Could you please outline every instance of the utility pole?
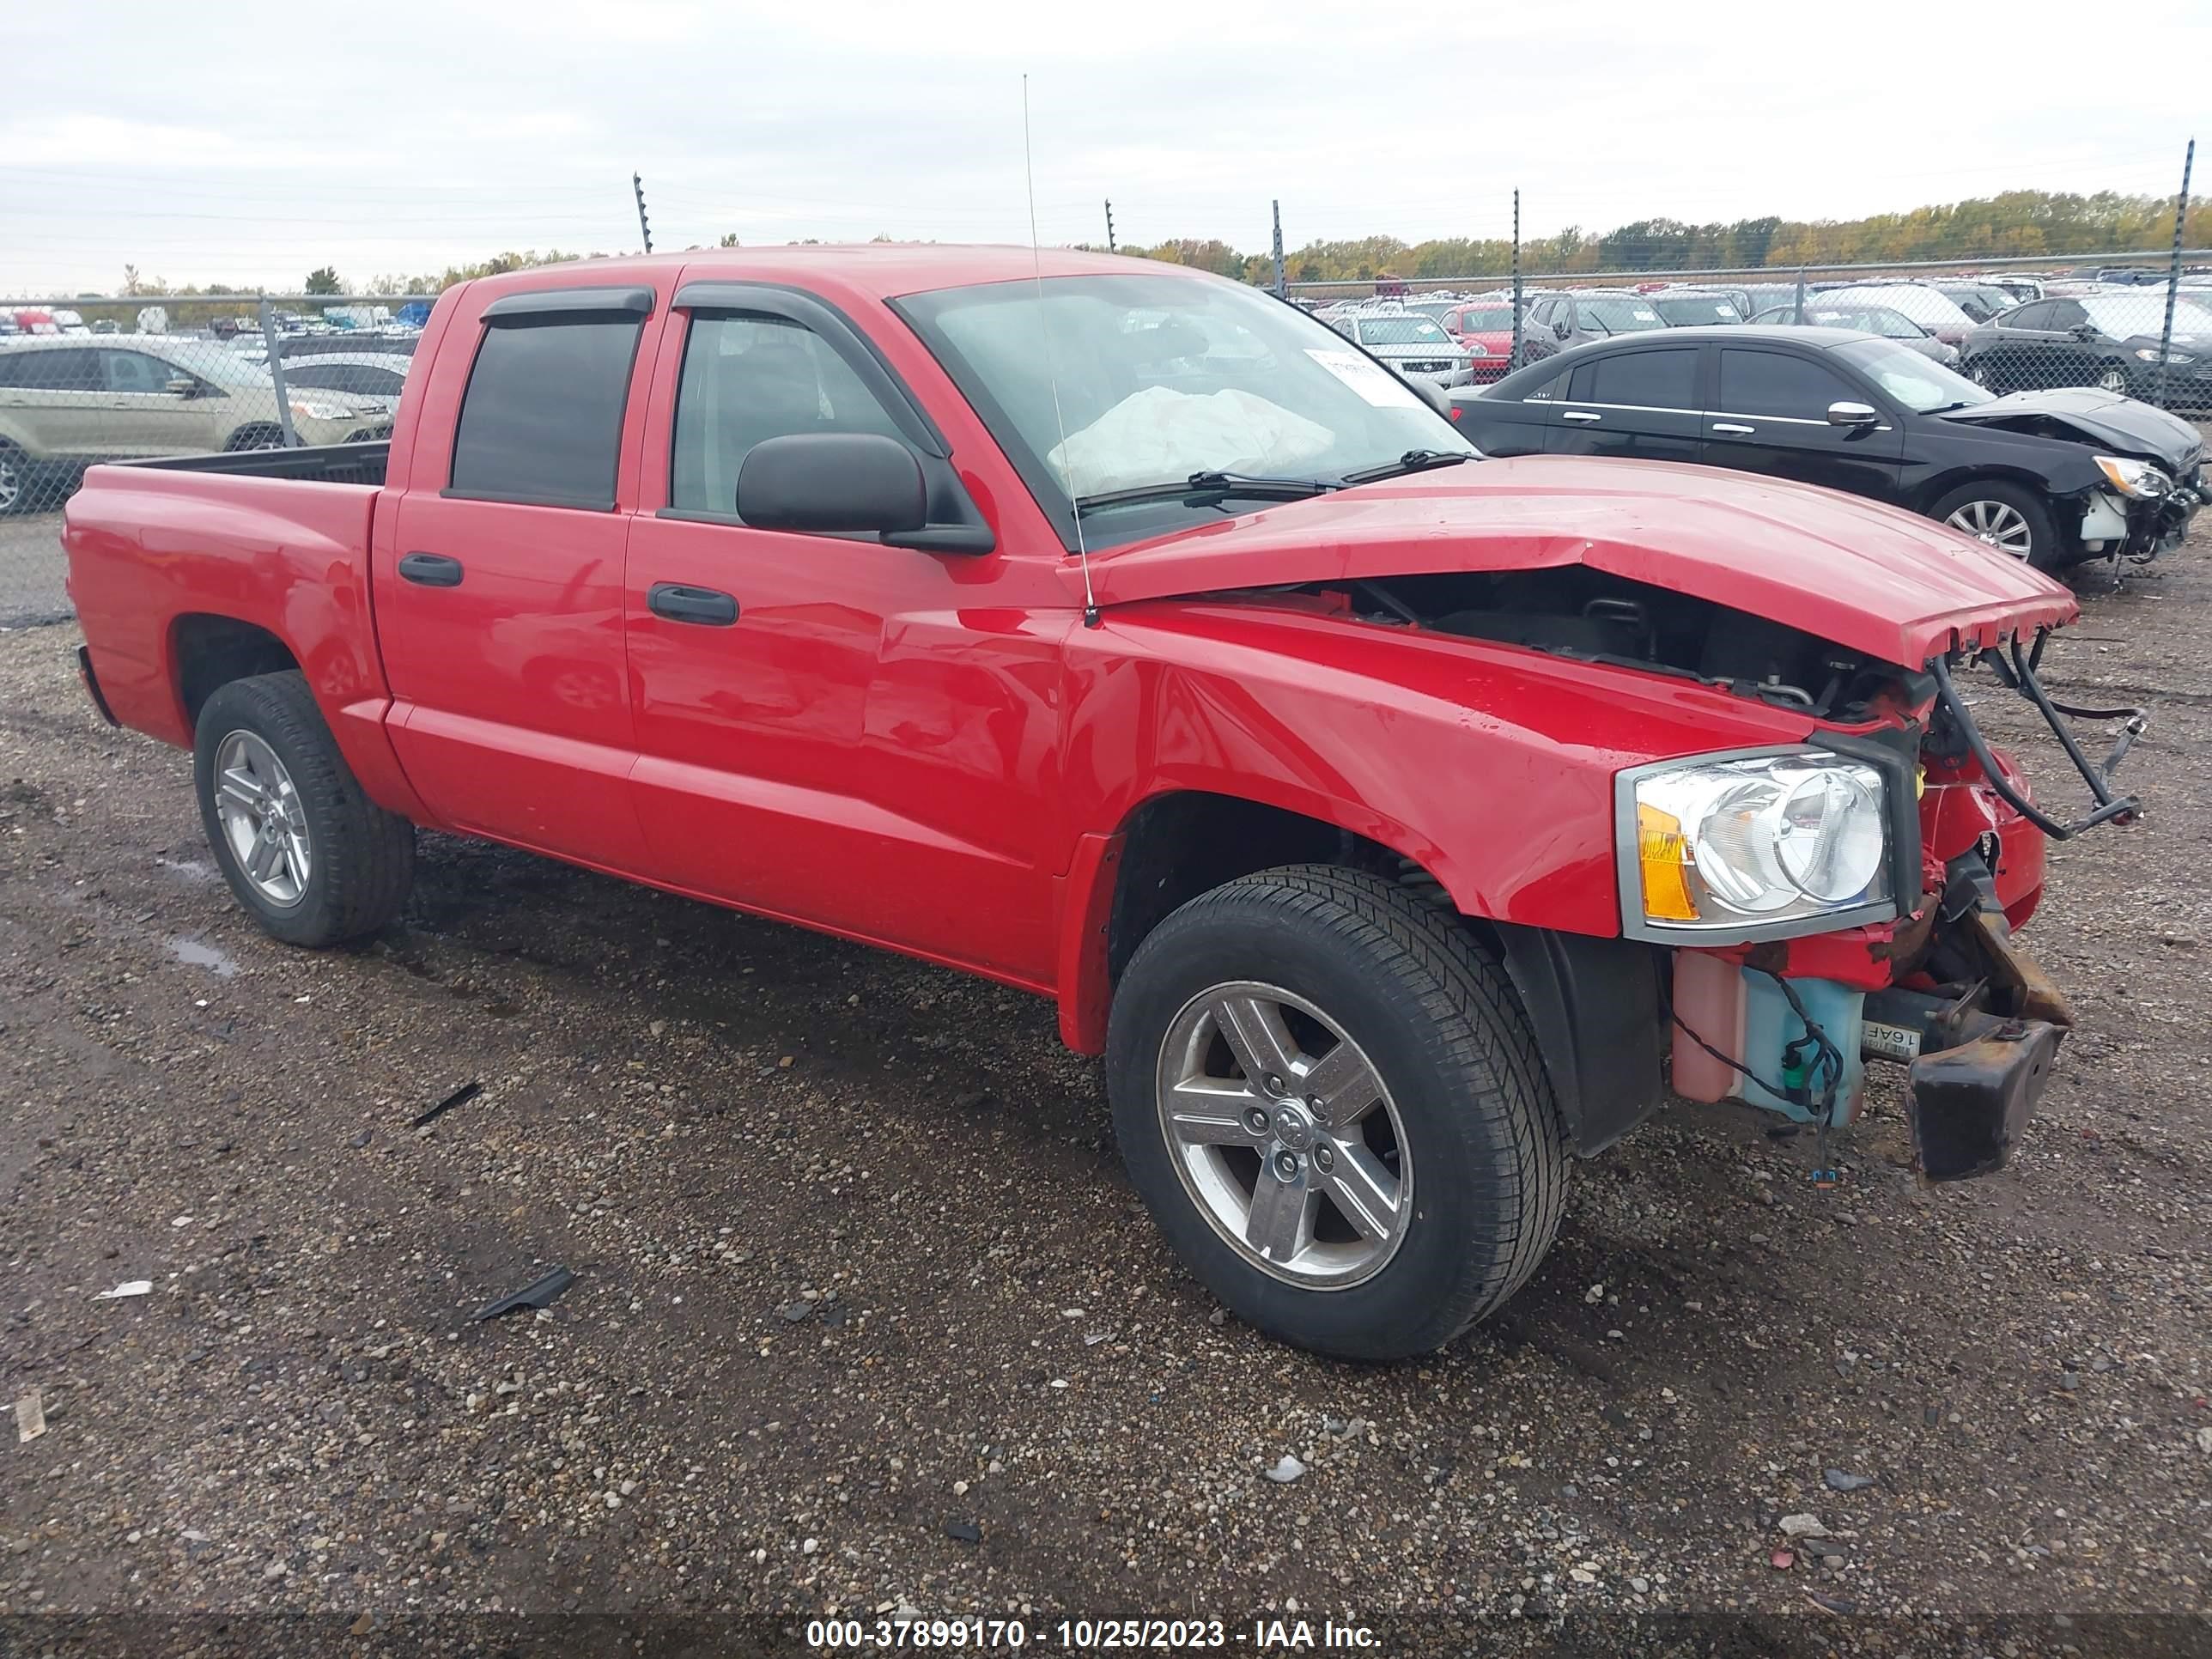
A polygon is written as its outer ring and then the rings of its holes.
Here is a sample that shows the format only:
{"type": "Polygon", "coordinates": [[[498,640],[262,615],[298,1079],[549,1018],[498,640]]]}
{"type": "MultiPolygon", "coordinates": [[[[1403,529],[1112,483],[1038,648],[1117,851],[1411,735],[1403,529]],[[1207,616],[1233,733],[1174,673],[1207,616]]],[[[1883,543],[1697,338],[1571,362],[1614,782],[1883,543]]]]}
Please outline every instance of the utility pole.
{"type": "Polygon", "coordinates": [[[1517,186],[1513,191],[1512,228],[1512,273],[1513,323],[1509,370],[1520,367],[1522,343],[1523,287],[1522,272],[1520,192],[1517,186]]]}
{"type": "Polygon", "coordinates": [[[1109,253],[1118,252],[1110,198],[1104,200],[1105,222],[1109,253]]]}
{"type": "Polygon", "coordinates": [[[1279,199],[1273,201],[1273,257],[1274,270],[1274,291],[1279,300],[1287,300],[1286,276],[1279,207],[1279,199]]]}
{"type": "Polygon", "coordinates": [[[634,171],[633,185],[644,251],[649,255],[653,248],[645,200],[642,192],[641,176],[634,171]]]}
{"type": "Polygon", "coordinates": [[[2186,147],[2180,192],[2177,203],[2175,223],[2154,401],[2162,406],[2165,402],[2166,385],[2182,257],[2185,228],[2193,166],[2194,140],[2191,137],[2186,147]]]}

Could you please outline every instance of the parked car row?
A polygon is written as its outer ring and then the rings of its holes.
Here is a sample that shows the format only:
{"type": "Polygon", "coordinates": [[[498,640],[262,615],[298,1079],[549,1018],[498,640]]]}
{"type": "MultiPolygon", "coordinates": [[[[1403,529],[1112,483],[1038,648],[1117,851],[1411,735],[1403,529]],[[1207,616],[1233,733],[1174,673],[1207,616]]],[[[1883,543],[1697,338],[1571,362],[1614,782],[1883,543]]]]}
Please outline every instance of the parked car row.
{"type": "Polygon", "coordinates": [[[2154,555],[2179,543],[2197,507],[2212,494],[2203,475],[2204,440],[2177,416],[2108,389],[2074,387],[2054,374],[2051,389],[1998,395],[1899,341],[1873,332],[1808,323],[1796,326],[1741,325],[1660,331],[1599,340],[1539,360],[1483,389],[1454,394],[1451,412],[1462,432],[1486,455],[1575,454],[1699,464],[1808,483],[1889,503],[1942,521],[2046,571],[2099,556],[2154,555]]]}

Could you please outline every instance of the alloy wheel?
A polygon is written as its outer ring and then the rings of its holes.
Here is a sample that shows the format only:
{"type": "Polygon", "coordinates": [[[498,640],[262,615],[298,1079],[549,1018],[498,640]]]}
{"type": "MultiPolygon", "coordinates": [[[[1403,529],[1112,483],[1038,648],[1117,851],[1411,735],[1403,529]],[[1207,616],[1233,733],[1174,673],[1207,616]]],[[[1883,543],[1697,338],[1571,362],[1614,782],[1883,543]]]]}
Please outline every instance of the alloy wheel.
{"type": "Polygon", "coordinates": [[[216,763],[216,810],[222,831],[239,867],[263,898],[280,908],[297,905],[304,896],[313,868],[312,848],[304,805],[287,771],[269,744],[252,732],[239,730],[228,734],[217,747],[216,763]]]}
{"type": "Polygon", "coordinates": [[[1962,503],[1946,520],[1948,525],[1964,532],[2014,557],[2027,560],[2033,551],[2032,530],[2027,520],[2016,508],[2000,500],[1977,500],[1962,503]]]}
{"type": "Polygon", "coordinates": [[[2106,368],[2100,375],[2095,384],[2098,389],[2117,395],[2126,395],[2129,389],[2128,377],[2124,369],[2116,365],[2106,368]]]}
{"type": "Polygon", "coordinates": [[[21,466],[9,450],[0,447],[0,514],[11,511],[18,505],[23,492],[22,472],[21,466]]]}
{"type": "Polygon", "coordinates": [[[1209,1224],[1252,1267],[1303,1289],[1334,1290],[1359,1284],[1385,1267],[1403,1240],[1412,1215],[1413,1164],[1402,1120],[1373,1063],[1332,1017],[1304,998],[1262,982],[1237,981],[1212,986],[1192,999],[1170,1024],[1159,1054],[1157,1087],[1160,1127],[1184,1190],[1209,1224]]]}

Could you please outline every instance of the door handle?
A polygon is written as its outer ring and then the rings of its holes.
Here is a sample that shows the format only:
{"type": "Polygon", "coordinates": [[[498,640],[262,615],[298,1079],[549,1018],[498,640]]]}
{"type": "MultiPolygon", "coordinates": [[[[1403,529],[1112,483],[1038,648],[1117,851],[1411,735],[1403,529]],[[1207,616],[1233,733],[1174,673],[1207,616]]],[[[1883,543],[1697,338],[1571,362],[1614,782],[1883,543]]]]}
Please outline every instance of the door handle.
{"type": "Polygon", "coordinates": [[[736,623],[740,611],[734,597],[720,591],[671,583],[654,583],[647,592],[647,606],[652,612],[668,620],[712,626],[728,626],[736,623]]]}
{"type": "Polygon", "coordinates": [[[1755,428],[1753,425],[1732,422],[1715,422],[1711,429],[1713,433],[1736,435],[1747,435],[1754,433],[1755,428]]]}
{"type": "Polygon", "coordinates": [[[465,572],[462,562],[448,556],[418,551],[407,554],[398,561],[398,570],[402,579],[416,585],[436,587],[454,587],[461,585],[465,572]]]}
{"type": "Polygon", "coordinates": [[[1601,420],[1601,416],[1596,413],[1580,410],[1569,410],[1563,413],[1562,420],[1580,422],[1595,422],[1601,420]]]}

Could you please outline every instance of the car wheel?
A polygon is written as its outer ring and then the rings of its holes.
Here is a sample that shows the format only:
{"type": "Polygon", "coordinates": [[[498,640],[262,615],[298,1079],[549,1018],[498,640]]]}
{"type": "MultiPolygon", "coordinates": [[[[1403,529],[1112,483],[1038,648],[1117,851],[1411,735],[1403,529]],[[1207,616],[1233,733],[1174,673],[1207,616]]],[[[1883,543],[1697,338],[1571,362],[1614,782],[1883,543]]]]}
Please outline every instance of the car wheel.
{"type": "Polygon", "coordinates": [[[242,428],[234,434],[225,447],[227,452],[234,453],[254,451],[278,450],[287,447],[282,429],[278,427],[254,426],[242,428]]]}
{"type": "Polygon", "coordinates": [[[411,887],[415,851],[413,825],[370,802],[346,764],[301,673],[294,671],[231,681],[209,696],[196,726],[195,776],[204,831],[232,891],[267,932],[283,941],[313,948],[374,933],[398,914],[411,887]]]}
{"type": "Polygon", "coordinates": [[[1107,1067],[1117,1139],[1133,1186],[1177,1255],[1218,1297],[1257,1328],[1292,1345],[1340,1357],[1383,1361],[1433,1350],[1502,1303],[1529,1277],[1555,1237],[1566,1193],[1567,1164],[1550,1089],[1528,1024],[1504,975],[1449,915],[1372,874],[1316,865],[1271,870],[1231,883],[1187,902],[1147,936],[1120,980],[1110,1011],[1107,1067]]]}
{"type": "Polygon", "coordinates": [[[1974,384],[1984,389],[1993,390],[1990,373],[1984,361],[1978,358],[1969,362],[1965,368],[1966,377],[1974,384]]]}
{"type": "Polygon", "coordinates": [[[7,443],[0,442],[0,517],[28,511],[31,492],[27,465],[20,451],[7,443]]]}
{"type": "Polygon", "coordinates": [[[2130,395],[2130,380],[2125,367],[2118,363],[2109,363],[2101,369],[2094,383],[2095,388],[2112,394],[2122,396],[2130,395]]]}
{"type": "Polygon", "coordinates": [[[1932,508],[1929,515],[2031,565],[2047,570],[2057,568],[2064,562],[2060,555],[2055,523],[2046,503],[2036,494],[2019,485],[1994,480],[1969,483],[1945,495],[1932,508]]]}

